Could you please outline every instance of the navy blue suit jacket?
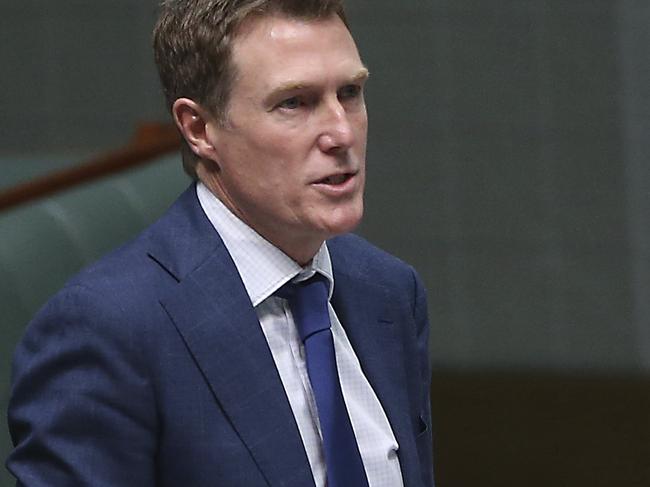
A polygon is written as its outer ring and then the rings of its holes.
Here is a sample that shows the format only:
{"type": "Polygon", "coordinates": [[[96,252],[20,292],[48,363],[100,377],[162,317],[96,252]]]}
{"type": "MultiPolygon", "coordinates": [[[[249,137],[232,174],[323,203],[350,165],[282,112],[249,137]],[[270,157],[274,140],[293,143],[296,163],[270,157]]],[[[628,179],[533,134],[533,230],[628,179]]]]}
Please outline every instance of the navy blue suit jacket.
{"type": "MultiPolygon", "coordinates": [[[[227,250],[202,211],[192,185],[157,223],[148,228],[137,238],[73,278],[34,318],[15,354],[12,396],[9,411],[10,428],[16,447],[6,464],[22,485],[32,487],[92,486],[97,487],[248,487],[267,486],[306,487],[314,485],[308,461],[286,395],[251,302],[227,250]]],[[[328,241],[336,284],[332,304],[387,415],[399,445],[399,457],[406,487],[433,485],[427,354],[428,327],[424,292],[413,269],[357,237],[348,235],[328,241]]]]}

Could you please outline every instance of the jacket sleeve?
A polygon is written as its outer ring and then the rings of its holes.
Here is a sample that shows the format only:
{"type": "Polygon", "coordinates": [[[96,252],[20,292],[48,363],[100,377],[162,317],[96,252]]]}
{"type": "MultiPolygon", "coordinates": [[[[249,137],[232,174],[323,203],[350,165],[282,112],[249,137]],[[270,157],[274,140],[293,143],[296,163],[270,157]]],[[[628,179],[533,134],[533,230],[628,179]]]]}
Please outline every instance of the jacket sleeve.
{"type": "Polygon", "coordinates": [[[416,341],[420,378],[422,386],[422,391],[420,399],[420,433],[416,439],[422,468],[424,485],[428,487],[434,485],[433,464],[432,426],[430,396],[431,378],[431,372],[429,348],[429,324],[427,303],[425,289],[417,273],[413,270],[415,292],[414,303],[414,318],[416,325],[416,341]]]}
{"type": "Polygon", "coordinates": [[[18,480],[17,486],[34,487],[91,486],[147,487],[155,485],[156,414],[154,396],[145,365],[144,355],[140,349],[142,342],[120,308],[110,302],[110,296],[100,295],[84,287],[66,287],[46,305],[29,326],[14,355],[11,397],[8,414],[10,430],[15,447],[7,461],[7,467],[18,480]]]}

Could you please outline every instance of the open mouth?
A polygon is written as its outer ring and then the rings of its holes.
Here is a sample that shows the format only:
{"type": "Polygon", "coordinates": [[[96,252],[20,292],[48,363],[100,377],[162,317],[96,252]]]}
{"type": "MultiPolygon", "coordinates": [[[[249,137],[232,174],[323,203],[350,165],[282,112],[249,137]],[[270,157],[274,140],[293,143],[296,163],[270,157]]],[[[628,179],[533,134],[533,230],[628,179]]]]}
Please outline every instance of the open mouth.
{"type": "Polygon", "coordinates": [[[316,181],[317,184],[339,185],[344,183],[355,175],[352,173],[343,173],[345,174],[340,174],[329,176],[320,180],[316,181]]]}

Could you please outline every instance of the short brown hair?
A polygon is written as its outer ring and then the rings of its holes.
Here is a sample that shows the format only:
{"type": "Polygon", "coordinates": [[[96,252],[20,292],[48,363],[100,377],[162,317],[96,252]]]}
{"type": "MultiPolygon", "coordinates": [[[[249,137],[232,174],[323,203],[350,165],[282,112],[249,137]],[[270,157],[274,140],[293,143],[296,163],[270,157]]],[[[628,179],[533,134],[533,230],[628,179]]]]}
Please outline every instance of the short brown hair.
{"type": "MultiPolygon", "coordinates": [[[[154,55],[167,104],[171,108],[177,98],[187,97],[202,105],[221,121],[225,121],[228,101],[235,74],[231,57],[232,43],[242,22],[251,15],[266,15],[279,14],[294,18],[313,20],[326,18],[337,14],[347,26],[342,0],[163,0],[160,6],[160,12],[153,34],[154,55]]],[[[183,167],[188,174],[196,179],[197,158],[185,144],[183,149],[183,167]]]]}

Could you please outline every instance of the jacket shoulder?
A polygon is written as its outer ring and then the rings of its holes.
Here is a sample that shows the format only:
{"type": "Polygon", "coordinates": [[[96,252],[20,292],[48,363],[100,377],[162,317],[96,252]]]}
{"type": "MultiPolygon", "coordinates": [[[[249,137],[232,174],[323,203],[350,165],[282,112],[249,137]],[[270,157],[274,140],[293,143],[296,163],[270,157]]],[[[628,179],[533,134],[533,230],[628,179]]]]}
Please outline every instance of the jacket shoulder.
{"type": "Polygon", "coordinates": [[[335,273],[345,274],[350,277],[365,280],[371,280],[380,284],[392,282],[402,282],[403,279],[412,282],[415,274],[414,268],[402,260],[383,250],[359,236],[354,234],[346,234],[327,241],[335,273]]]}

